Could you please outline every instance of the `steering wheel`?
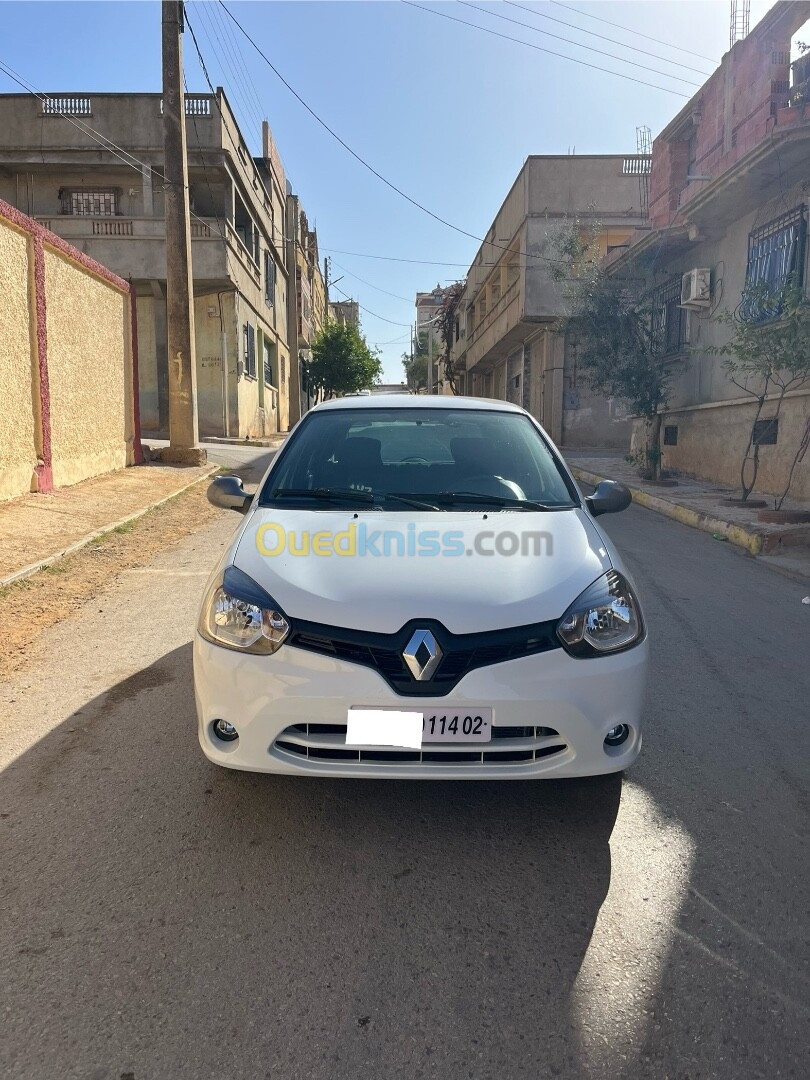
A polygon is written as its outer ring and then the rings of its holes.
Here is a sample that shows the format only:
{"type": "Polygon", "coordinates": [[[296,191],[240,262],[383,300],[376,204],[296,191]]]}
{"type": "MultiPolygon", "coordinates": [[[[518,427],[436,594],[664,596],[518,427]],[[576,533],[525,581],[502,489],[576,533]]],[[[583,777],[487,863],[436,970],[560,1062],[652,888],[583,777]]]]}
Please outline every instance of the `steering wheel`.
{"type": "Polygon", "coordinates": [[[427,458],[416,455],[411,455],[400,459],[400,463],[419,463],[430,464],[430,462],[427,458]]]}

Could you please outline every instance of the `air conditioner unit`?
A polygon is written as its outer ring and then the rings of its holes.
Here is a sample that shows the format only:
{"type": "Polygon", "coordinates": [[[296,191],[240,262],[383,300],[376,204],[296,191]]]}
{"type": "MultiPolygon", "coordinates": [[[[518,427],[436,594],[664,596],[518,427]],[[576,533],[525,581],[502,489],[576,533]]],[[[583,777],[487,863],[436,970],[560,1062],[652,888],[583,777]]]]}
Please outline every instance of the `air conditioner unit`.
{"type": "Polygon", "coordinates": [[[683,274],[681,286],[681,306],[689,308],[702,308],[709,307],[711,303],[711,268],[694,268],[683,274]]]}

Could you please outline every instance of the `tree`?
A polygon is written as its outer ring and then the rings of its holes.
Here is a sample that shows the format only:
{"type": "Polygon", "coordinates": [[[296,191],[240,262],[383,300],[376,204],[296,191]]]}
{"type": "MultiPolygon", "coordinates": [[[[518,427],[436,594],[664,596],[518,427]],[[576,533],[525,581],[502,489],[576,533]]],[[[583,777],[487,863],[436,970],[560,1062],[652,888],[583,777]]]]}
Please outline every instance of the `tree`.
{"type": "MultiPolygon", "coordinates": [[[[746,502],[755,486],[759,467],[760,439],[758,424],[769,400],[775,400],[767,420],[774,429],[787,393],[801,388],[810,380],[810,306],[804,301],[801,288],[790,282],[785,288],[775,288],[762,284],[745,290],[742,302],[736,311],[725,310],[716,321],[732,328],[732,336],[724,346],[706,349],[709,353],[726,357],[723,367],[733,383],[755,400],[756,408],[749,431],[740,469],[741,501],[746,502]]],[[[801,451],[800,445],[790,469],[786,486],[774,507],[780,509],[792,482],[793,472],[801,451]]]]}
{"type": "Polygon", "coordinates": [[[667,310],[660,301],[657,288],[649,283],[652,274],[650,265],[639,262],[633,272],[610,273],[606,271],[597,240],[600,229],[598,222],[587,227],[577,220],[570,220],[549,236],[551,278],[560,284],[569,310],[567,318],[575,320],[580,346],[579,363],[586,381],[595,392],[624,400],[632,412],[644,418],[646,425],[645,447],[642,452],[643,474],[656,481],[660,474],[660,435],[663,413],[671,392],[671,385],[677,366],[666,352],[667,310]]]}
{"type": "Polygon", "coordinates": [[[427,386],[428,370],[428,347],[427,334],[423,331],[416,337],[413,354],[403,354],[402,361],[408,388],[415,392],[427,386]]]}
{"type": "Polygon", "coordinates": [[[312,358],[308,366],[308,384],[326,399],[368,388],[382,377],[382,368],[378,355],[370,349],[365,340],[356,327],[328,321],[312,343],[312,358]]]}
{"type": "Polygon", "coordinates": [[[451,356],[452,346],[455,339],[455,325],[459,305],[464,288],[465,282],[457,281],[444,291],[442,303],[436,323],[443,349],[442,360],[444,371],[444,377],[448,382],[452,391],[456,394],[455,376],[451,356]]]}

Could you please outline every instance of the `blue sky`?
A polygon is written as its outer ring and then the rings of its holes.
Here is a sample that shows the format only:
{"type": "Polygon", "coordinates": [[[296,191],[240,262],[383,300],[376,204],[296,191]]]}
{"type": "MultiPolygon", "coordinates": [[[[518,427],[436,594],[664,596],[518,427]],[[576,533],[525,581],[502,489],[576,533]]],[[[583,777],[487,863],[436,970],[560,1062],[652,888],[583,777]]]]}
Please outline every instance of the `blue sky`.
{"type": "MultiPolygon", "coordinates": [[[[718,60],[728,46],[729,0],[664,2],[526,3],[533,11],[578,25],[580,31],[503,3],[474,3],[486,12],[457,3],[417,1],[459,19],[680,92],[688,97],[627,81],[468,27],[398,2],[301,2],[229,3],[235,15],[297,92],[362,157],[403,190],[442,217],[479,237],[485,233],[527,154],[634,152],[636,125],[648,124],[655,135],[698,88],[585,50],[584,44],[700,84],[704,76],[636,51],[648,50],[710,74],[713,64],[675,49],[676,45],[718,60]],[[585,11],[669,43],[661,45],[579,14],[585,11]],[[571,45],[494,16],[494,12],[570,39],[571,45]],[[620,40],[625,48],[585,34],[584,29],[620,40]]],[[[387,380],[401,380],[400,354],[407,348],[415,291],[462,276],[478,244],[441,225],[385,187],[330,137],[293,97],[240,34],[217,5],[191,0],[187,7],[213,81],[224,86],[253,151],[260,152],[259,118],[269,119],[288,174],[318,232],[321,254],[330,254],[336,286],[360,301],[363,329],[370,344],[380,344],[387,380]],[[462,264],[432,266],[376,260],[340,251],[462,264]]],[[[63,3],[2,3],[1,57],[41,91],[160,91],[160,4],[151,2],[63,3]]],[[[189,89],[206,90],[188,32],[184,44],[189,89]]],[[[771,7],[766,1],[752,0],[751,26],[771,7]]],[[[20,89],[0,71],[0,93],[20,89]]]]}

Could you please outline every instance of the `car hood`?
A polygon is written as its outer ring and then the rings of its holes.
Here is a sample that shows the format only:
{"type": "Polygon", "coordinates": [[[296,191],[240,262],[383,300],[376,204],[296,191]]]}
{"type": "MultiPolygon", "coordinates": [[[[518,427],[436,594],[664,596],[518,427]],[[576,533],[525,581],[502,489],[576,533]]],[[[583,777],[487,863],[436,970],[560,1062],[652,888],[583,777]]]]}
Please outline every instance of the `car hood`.
{"type": "Polygon", "coordinates": [[[437,619],[452,633],[471,633],[557,619],[583,590],[612,565],[600,533],[586,511],[457,513],[418,515],[389,512],[317,511],[258,507],[249,514],[234,552],[233,563],[260,584],[290,618],[382,633],[394,633],[412,618],[437,619]],[[304,546],[304,534],[310,534],[310,552],[316,533],[342,534],[341,547],[347,550],[354,535],[354,554],[300,555],[290,553],[291,536],[297,551],[304,546]],[[453,548],[458,554],[407,555],[410,536],[415,552],[425,545],[453,548]],[[259,543],[272,552],[283,541],[283,549],[276,554],[262,554],[259,543]],[[517,554],[497,554],[517,544],[517,554]],[[477,553],[476,542],[493,554],[477,553]],[[388,534],[389,555],[383,554],[388,534]]]}

